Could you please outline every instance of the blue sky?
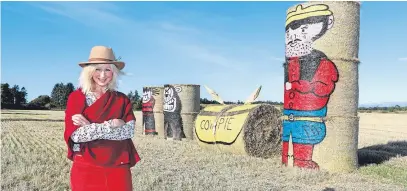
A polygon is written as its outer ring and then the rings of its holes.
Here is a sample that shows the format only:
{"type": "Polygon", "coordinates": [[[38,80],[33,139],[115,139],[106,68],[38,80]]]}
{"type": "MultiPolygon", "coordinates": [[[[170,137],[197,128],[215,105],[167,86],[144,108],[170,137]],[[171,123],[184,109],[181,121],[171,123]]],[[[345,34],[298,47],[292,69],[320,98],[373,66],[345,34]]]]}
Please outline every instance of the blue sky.
{"type": "MultiPolygon", "coordinates": [[[[117,55],[127,62],[125,70],[129,75],[121,78],[120,91],[127,93],[131,90],[142,91],[142,86],[153,85],[160,85],[168,83],[201,84],[201,98],[210,97],[202,85],[207,85],[219,93],[224,100],[234,101],[246,99],[259,85],[263,86],[259,99],[264,100],[283,101],[283,72],[282,63],[284,56],[284,23],[287,9],[299,2],[68,2],[1,2],[1,53],[2,83],[17,84],[26,88],[28,92],[28,101],[44,94],[50,95],[54,84],[60,82],[72,82],[76,87],[80,69],[78,62],[87,60],[91,46],[103,45],[112,47],[117,55]]],[[[360,103],[395,102],[407,102],[407,10],[407,2],[363,2],[361,9],[360,49],[359,58],[362,62],[359,67],[360,103]]]]}

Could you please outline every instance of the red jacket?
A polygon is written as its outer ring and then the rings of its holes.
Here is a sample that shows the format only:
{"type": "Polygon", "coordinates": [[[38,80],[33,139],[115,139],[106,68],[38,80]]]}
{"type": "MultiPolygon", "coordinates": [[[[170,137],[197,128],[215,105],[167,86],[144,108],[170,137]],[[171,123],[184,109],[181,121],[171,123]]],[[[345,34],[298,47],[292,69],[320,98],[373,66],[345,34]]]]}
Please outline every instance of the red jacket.
{"type": "MultiPolygon", "coordinates": [[[[71,117],[76,114],[82,114],[91,123],[102,123],[105,121],[116,118],[121,119],[127,122],[131,120],[136,120],[132,109],[132,105],[128,97],[122,93],[118,92],[112,92],[108,91],[99,98],[95,103],[88,107],[86,104],[86,98],[79,88],[69,95],[65,112],[65,127],[64,138],[68,148],[68,153],[67,157],[72,160],[75,153],[72,150],[73,141],[70,137],[72,134],[79,126],[74,125],[71,117]]],[[[111,140],[96,140],[84,143],[81,143],[81,153],[84,159],[93,164],[105,166],[114,166],[124,164],[128,164],[132,167],[140,160],[139,156],[131,139],[119,141],[111,140]]]]}
{"type": "Polygon", "coordinates": [[[291,84],[291,89],[287,90],[286,88],[286,84],[284,84],[284,109],[297,110],[317,110],[323,108],[327,104],[330,95],[333,91],[335,87],[335,84],[338,80],[338,72],[336,67],[333,62],[325,58],[321,58],[319,62],[315,67],[315,71],[313,74],[311,79],[301,79],[302,73],[309,72],[313,72],[311,68],[312,66],[308,67],[308,68],[300,66],[300,62],[298,57],[293,57],[288,60],[287,73],[288,71],[288,80],[291,84]]]}

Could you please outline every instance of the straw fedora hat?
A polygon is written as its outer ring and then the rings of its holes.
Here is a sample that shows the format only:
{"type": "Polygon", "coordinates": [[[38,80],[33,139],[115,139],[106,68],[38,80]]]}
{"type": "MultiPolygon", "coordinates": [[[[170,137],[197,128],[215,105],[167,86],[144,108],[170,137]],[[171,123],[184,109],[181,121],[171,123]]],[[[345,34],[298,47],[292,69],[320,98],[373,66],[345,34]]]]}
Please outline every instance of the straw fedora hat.
{"type": "Polygon", "coordinates": [[[81,62],[78,64],[82,67],[83,67],[90,64],[115,64],[118,69],[120,70],[124,68],[125,64],[124,62],[116,60],[116,58],[112,49],[104,46],[93,46],[90,52],[89,58],[87,62],[81,62]]]}

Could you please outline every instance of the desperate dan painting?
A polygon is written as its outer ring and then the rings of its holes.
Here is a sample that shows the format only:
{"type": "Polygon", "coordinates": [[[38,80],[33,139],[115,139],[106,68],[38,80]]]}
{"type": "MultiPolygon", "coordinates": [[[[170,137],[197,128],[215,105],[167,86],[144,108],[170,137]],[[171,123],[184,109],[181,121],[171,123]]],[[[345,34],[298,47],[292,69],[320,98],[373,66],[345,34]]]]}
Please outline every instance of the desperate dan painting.
{"type": "Polygon", "coordinates": [[[283,131],[282,135],[283,143],[282,162],[287,166],[288,158],[293,157],[293,166],[318,169],[318,164],[312,159],[314,146],[323,141],[326,135],[326,126],[323,119],[327,114],[327,104],[330,98],[330,95],[334,92],[336,83],[339,79],[338,71],[335,64],[320,50],[314,49],[313,44],[317,41],[333,27],[334,23],[334,15],[327,5],[321,4],[306,6],[298,5],[295,10],[287,14],[286,23],[286,35],[285,39],[286,47],[286,62],[284,65],[285,81],[284,88],[284,112],[283,131]],[[289,146],[290,136],[292,141],[293,156],[289,156],[289,146]]]}

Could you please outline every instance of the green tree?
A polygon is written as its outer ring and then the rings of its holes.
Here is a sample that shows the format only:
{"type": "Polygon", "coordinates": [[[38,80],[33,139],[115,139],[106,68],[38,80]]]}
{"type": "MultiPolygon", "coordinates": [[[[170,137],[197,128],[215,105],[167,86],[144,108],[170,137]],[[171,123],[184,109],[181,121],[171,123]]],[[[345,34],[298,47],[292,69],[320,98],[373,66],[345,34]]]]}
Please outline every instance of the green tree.
{"type": "Polygon", "coordinates": [[[141,110],[142,108],[142,101],[141,97],[138,92],[139,91],[135,90],[134,98],[134,102],[133,107],[134,108],[137,110],[141,110]]]}
{"type": "Polygon", "coordinates": [[[27,100],[26,101],[27,92],[24,86],[23,88],[22,86],[21,91],[19,85],[13,85],[12,89],[8,83],[2,83],[1,86],[1,98],[2,108],[13,108],[17,109],[26,104],[27,100]]]}
{"type": "Polygon", "coordinates": [[[19,92],[19,87],[18,85],[14,85],[10,90],[12,95],[13,101],[12,99],[12,104],[17,105],[17,103],[19,100],[19,94],[18,96],[19,92]]]}
{"type": "Polygon", "coordinates": [[[29,104],[33,104],[37,105],[44,106],[49,103],[51,102],[51,100],[50,96],[46,95],[41,95],[39,96],[31,101],[30,100],[29,104]]]}
{"type": "Polygon", "coordinates": [[[128,99],[129,98],[132,103],[133,103],[134,99],[134,94],[131,90],[127,95],[128,99]]]}
{"type": "Polygon", "coordinates": [[[135,90],[134,97],[134,101],[138,102],[139,100],[140,102],[140,96],[137,90],[135,90]]]}
{"type": "Polygon", "coordinates": [[[69,82],[68,84],[67,82],[66,88],[67,92],[71,93],[72,92],[76,89],[75,88],[73,84],[69,82]]]}
{"type": "Polygon", "coordinates": [[[64,105],[63,105],[65,109],[65,107],[69,96],[75,89],[74,85],[71,83],[66,83],[68,84],[64,86],[64,91],[63,98],[64,102],[63,100],[64,105]]]}
{"type": "Polygon", "coordinates": [[[1,86],[1,104],[4,105],[11,104],[15,103],[13,102],[14,100],[12,92],[11,94],[10,85],[7,83],[2,83],[1,86]]]}
{"type": "Polygon", "coordinates": [[[133,108],[133,110],[137,110],[141,109],[141,101],[140,96],[137,90],[135,90],[133,94],[133,91],[130,91],[127,95],[131,101],[133,108]]]}
{"type": "Polygon", "coordinates": [[[62,83],[59,83],[55,84],[53,89],[51,93],[51,103],[52,107],[58,107],[60,106],[61,94],[62,94],[61,89],[61,85],[63,85],[62,83]]]}
{"type": "Polygon", "coordinates": [[[33,109],[50,109],[49,107],[51,100],[50,96],[46,95],[40,95],[40,96],[34,99],[28,103],[28,108],[33,109]]]}
{"type": "Polygon", "coordinates": [[[27,95],[27,91],[26,91],[25,87],[22,87],[19,93],[19,100],[18,104],[20,105],[28,103],[27,102],[27,98],[26,100],[27,95]]]}
{"type": "Polygon", "coordinates": [[[20,89],[19,85],[14,85],[10,90],[11,93],[13,98],[12,104],[19,106],[23,104],[26,104],[26,99],[27,93],[25,87],[22,87],[20,91],[20,89]]]}
{"type": "Polygon", "coordinates": [[[66,103],[70,93],[74,91],[74,87],[72,83],[67,83],[67,85],[65,85],[62,83],[59,83],[55,84],[53,89],[51,93],[51,103],[52,107],[54,107],[62,109],[66,107],[66,103]]]}

